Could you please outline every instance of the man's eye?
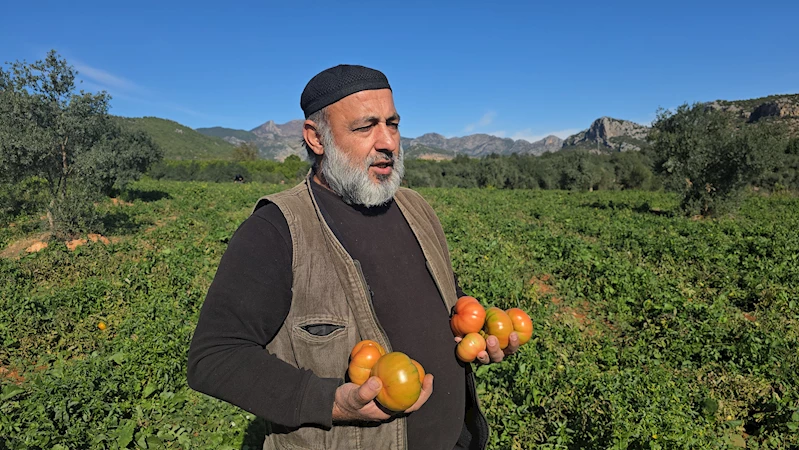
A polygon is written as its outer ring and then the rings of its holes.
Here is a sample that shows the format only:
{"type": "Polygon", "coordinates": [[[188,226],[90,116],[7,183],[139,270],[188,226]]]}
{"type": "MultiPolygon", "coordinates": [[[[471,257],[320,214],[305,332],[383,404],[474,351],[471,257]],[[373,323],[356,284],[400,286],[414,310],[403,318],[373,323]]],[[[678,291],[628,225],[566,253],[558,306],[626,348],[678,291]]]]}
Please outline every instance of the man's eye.
{"type": "Polygon", "coordinates": [[[367,125],[369,126],[360,127],[355,129],[354,131],[367,131],[371,129],[372,127],[372,125],[367,125]]]}
{"type": "Polygon", "coordinates": [[[398,129],[400,124],[398,123],[390,123],[387,125],[393,128],[398,129]]]}

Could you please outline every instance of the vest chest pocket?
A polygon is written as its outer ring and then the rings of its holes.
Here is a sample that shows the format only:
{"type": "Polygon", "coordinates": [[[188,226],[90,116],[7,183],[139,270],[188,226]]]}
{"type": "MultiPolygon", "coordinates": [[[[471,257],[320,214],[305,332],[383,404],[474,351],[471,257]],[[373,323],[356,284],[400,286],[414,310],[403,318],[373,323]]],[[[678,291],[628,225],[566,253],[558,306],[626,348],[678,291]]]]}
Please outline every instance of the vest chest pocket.
{"type": "Polygon", "coordinates": [[[356,339],[354,327],[351,327],[346,319],[330,316],[305,317],[292,327],[292,344],[295,357],[299,367],[311,370],[319,377],[328,378],[345,378],[350,350],[355,344],[354,340],[356,339]]]}

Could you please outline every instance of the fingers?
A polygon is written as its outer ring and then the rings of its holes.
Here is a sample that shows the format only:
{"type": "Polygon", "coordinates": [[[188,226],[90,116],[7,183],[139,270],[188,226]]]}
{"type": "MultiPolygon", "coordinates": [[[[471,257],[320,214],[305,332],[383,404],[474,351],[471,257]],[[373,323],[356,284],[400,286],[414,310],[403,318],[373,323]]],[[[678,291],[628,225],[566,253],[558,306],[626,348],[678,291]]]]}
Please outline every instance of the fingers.
{"type": "Polygon", "coordinates": [[[426,374],[423,381],[422,388],[419,399],[408,409],[404,412],[410,413],[415,411],[419,409],[429,398],[432,394],[433,388],[433,380],[434,378],[432,374],[426,374]]]}
{"type": "Polygon", "coordinates": [[[498,338],[494,336],[489,336],[486,340],[487,346],[486,351],[490,359],[490,362],[500,362],[504,359],[505,354],[501,348],[500,349],[498,338]]]}
{"type": "Polygon", "coordinates": [[[510,355],[514,353],[519,349],[520,343],[519,338],[517,332],[514,331],[509,334],[509,343],[507,347],[503,351],[505,356],[510,355]]]}
{"type": "Polygon", "coordinates": [[[351,396],[352,405],[361,408],[374,400],[382,387],[382,383],[380,378],[373,376],[368,379],[367,382],[362,385],[357,389],[352,391],[351,396]]]}

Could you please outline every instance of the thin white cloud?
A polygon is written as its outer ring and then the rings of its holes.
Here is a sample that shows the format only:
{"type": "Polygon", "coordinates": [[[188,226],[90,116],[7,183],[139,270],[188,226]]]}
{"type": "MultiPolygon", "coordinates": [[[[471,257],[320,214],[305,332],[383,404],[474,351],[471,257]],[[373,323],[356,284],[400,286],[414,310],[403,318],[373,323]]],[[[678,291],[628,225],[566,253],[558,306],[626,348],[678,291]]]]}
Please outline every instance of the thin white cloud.
{"type": "Polygon", "coordinates": [[[495,111],[487,111],[476,123],[468,124],[464,129],[465,132],[469,133],[480,127],[484,127],[492,123],[497,114],[495,111]]]}
{"type": "Polygon", "coordinates": [[[129,79],[80,62],[72,63],[78,72],[77,78],[83,81],[82,86],[92,91],[107,91],[114,98],[150,106],[162,109],[167,109],[200,118],[218,120],[220,116],[212,116],[188,107],[161,99],[153,92],[129,79]]]}
{"type": "Polygon", "coordinates": [[[148,94],[148,91],[134,82],[123,77],[119,76],[98,68],[97,68],[78,62],[73,64],[78,73],[78,78],[82,78],[94,84],[111,93],[148,94]]]}
{"type": "MultiPolygon", "coordinates": [[[[513,133],[510,137],[515,140],[524,140],[532,143],[543,139],[551,135],[557,136],[562,139],[582,131],[582,129],[572,128],[552,131],[544,133],[535,133],[532,129],[528,128],[513,133]]],[[[502,136],[494,134],[499,137],[505,137],[504,132],[502,136]]]]}

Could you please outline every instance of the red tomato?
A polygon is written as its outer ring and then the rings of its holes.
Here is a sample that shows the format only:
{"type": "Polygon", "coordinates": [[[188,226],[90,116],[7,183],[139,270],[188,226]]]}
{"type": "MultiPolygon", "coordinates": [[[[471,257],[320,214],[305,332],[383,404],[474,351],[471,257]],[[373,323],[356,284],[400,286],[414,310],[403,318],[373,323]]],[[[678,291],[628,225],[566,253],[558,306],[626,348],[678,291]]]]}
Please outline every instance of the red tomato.
{"type": "Polygon", "coordinates": [[[469,296],[461,296],[453,308],[453,315],[450,322],[451,328],[453,332],[456,336],[463,336],[470,333],[479,331],[483,327],[486,316],[486,312],[482,305],[473,297],[469,296]]]}
{"type": "Polygon", "coordinates": [[[486,312],[486,317],[485,324],[483,329],[486,334],[495,336],[498,339],[500,348],[504,349],[508,346],[510,333],[514,331],[512,321],[506,312],[496,307],[490,307],[486,312]]]}
{"type": "Polygon", "coordinates": [[[518,336],[520,345],[525,344],[531,338],[533,330],[533,325],[531,320],[527,313],[518,308],[511,308],[506,311],[512,322],[514,331],[516,331],[518,336]]]}
{"type": "Polygon", "coordinates": [[[371,369],[382,356],[378,348],[373,346],[363,346],[351,359],[348,369],[348,374],[351,381],[356,384],[361,385],[370,377],[371,369]]]}
{"type": "Polygon", "coordinates": [[[370,346],[374,347],[378,349],[381,355],[385,355],[386,353],[385,349],[381,345],[375,341],[371,340],[362,340],[356,344],[353,348],[351,352],[350,359],[354,358],[359,351],[366,346],[370,346]]]}
{"type": "Polygon", "coordinates": [[[462,361],[467,362],[471,362],[475,360],[480,352],[486,350],[486,340],[478,333],[469,333],[459,342],[456,348],[456,356],[462,361]]]}
{"type": "Polygon", "coordinates": [[[377,401],[386,408],[393,411],[404,411],[413,405],[418,399],[421,393],[422,384],[418,370],[411,360],[406,354],[399,352],[391,352],[381,357],[372,368],[371,375],[380,377],[383,387],[377,395],[377,401]]]}

